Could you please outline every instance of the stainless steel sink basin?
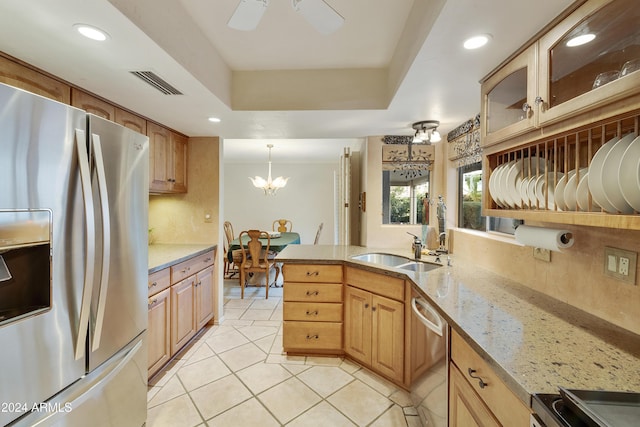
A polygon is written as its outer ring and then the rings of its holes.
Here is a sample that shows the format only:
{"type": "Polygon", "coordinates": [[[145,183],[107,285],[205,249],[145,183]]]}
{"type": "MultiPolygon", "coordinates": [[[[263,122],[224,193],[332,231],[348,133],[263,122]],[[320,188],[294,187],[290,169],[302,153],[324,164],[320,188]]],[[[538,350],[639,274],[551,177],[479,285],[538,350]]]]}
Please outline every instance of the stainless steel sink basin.
{"type": "Polygon", "coordinates": [[[366,254],[355,255],[351,257],[351,259],[361,261],[373,263],[391,267],[395,267],[408,262],[411,261],[409,258],[397,255],[382,253],[364,253],[366,254]]]}
{"type": "Polygon", "coordinates": [[[398,265],[397,268],[403,269],[420,273],[421,272],[426,272],[442,266],[440,264],[428,262],[418,261],[412,261],[405,264],[398,265]]]}

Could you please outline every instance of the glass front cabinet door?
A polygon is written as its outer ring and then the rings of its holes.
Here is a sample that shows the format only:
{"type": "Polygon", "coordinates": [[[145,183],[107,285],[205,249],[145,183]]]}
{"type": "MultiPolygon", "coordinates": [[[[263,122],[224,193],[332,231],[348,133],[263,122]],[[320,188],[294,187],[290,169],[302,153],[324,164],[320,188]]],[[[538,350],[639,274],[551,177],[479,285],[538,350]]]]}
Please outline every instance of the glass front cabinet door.
{"type": "Polygon", "coordinates": [[[482,85],[482,121],[481,125],[482,133],[482,146],[489,146],[509,138],[526,132],[534,128],[536,121],[534,105],[537,87],[536,80],[536,53],[537,45],[535,44],[521,53],[485,81],[482,85]]]}
{"type": "Polygon", "coordinates": [[[538,125],[545,126],[573,116],[611,104],[640,92],[640,2],[636,0],[589,0],[542,37],[539,41],[539,71],[538,82],[539,86],[538,125]]]}

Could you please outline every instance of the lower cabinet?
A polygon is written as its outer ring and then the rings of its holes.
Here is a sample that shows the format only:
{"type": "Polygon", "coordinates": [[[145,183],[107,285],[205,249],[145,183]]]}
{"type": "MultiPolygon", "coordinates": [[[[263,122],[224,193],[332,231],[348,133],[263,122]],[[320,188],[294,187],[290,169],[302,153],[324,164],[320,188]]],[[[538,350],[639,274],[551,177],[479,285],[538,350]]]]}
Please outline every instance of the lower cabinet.
{"type": "Polygon", "coordinates": [[[148,376],[153,375],[189,342],[213,317],[214,304],[213,285],[213,264],[215,256],[213,251],[192,258],[149,275],[148,334],[148,376]]]}
{"type": "Polygon", "coordinates": [[[531,411],[502,381],[488,364],[472,348],[458,333],[452,330],[451,335],[450,393],[449,419],[451,427],[484,426],[528,427],[531,411]]]}
{"type": "Polygon", "coordinates": [[[404,347],[405,343],[404,330],[404,303],[380,296],[367,291],[350,286],[346,286],[345,291],[345,353],[361,363],[386,376],[401,383],[404,375],[404,347]]]}

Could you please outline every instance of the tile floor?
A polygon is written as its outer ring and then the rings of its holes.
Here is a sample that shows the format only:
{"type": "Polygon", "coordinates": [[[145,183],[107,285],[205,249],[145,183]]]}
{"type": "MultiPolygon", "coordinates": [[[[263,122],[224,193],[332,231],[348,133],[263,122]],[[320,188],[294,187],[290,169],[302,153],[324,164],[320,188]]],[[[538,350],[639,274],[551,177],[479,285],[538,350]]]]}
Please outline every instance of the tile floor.
{"type": "Polygon", "coordinates": [[[224,322],[220,325],[208,327],[164,370],[150,381],[148,392],[148,412],[147,427],[234,426],[328,426],[419,427],[420,423],[409,394],[391,383],[371,373],[353,362],[336,357],[290,357],[282,352],[282,288],[270,288],[268,301],[264,299],[264,287],[246,287],[244,300],[240,299],[237,280],[227,280],[225,284],[224,322]]]}

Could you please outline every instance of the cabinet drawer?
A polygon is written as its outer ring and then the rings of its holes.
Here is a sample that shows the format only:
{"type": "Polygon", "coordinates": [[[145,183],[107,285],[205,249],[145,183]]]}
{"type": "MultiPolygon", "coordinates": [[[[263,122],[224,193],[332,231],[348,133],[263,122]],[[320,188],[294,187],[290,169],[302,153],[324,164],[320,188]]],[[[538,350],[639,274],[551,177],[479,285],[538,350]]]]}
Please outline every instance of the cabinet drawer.
{"type": "Polygon", "coordinates": [[[148,296],[151,296],[163,290],[168,288],[170,285],[170,268],[166,268],[153,273],[148,276],[148,296]]]}
{"type": "Polygon", "coordinates": [[[307,322],[285,321],[283,325],[283,349],[307,349],[330,350],[342,350],[342,323],[324,322],[307,322]]]}
{"type": "Polygon", "coordinates": [[[347,267],[345,273],[345,283],[364,290],[399,301],[403,301],[405,288],[404,280],[399,278],[354,268],[347,267]]]}
{"type": "Polygon", "coordinates": [[[287,302],[283,308],[283,317],[285,321],[289,320],[310,321],[341,322],[342,318],[343,305],[340,303],[314,303],[292,302],[287,302]]]}
{"type": "Polygon", "coordinates": [[[318,284],[285,282],[284,287],[284,301],[313,302],[334,302],[338,303],[342,302],[342,284],[330,283],[316,283],[318,284]]]}
{"type": "Polygon", "coordinates": [[[212,251],[199,255],[177,264],[171,267],[171,283],[176,283],[191,275],[192,275],[205,268],[213,264],[214,260],[214,252],[212,251]]]}
{"type": "Polygon", "coordinates": [[[451,337],[451,358],[463,375],[479,396],[491,410],[502,425],[527,426],[529,422],[530,411],[528,407],[510,391],[508,387],[500,380],[493,370],[471,347],[459,334],[452,330],[451,337]],[[475,370],[473,375],[481,378],[486,385],[481,388],[479,379],[471,378],[469,374],[469,369],[475,370]]]}
{"type": "Polygon", "coordinates": [[[283,270],[283,274],[285,281],[298,282],[311,282],[316,283],[320,282],[329,283],[342,283],[342,265],[314,265],[292,264],[285,264],[283,270]]]}

